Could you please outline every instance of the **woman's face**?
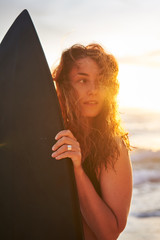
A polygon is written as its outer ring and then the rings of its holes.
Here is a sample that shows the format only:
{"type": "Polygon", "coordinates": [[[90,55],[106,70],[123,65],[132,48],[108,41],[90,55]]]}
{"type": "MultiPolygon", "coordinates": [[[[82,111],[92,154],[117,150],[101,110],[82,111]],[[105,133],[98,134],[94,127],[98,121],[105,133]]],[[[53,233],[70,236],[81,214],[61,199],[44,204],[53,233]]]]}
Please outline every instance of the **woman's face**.
{"type": "Polygon", "coordinates": [[[78,98],[80,106],[82,113],[83,116],[88,117],[93,117],[97,116],[100,112],[102,108],[104,102],[105,96],[105,87],[100,86],[99,81],[100,70],[96,62],[89,57],[79,59],[76,61],[76,65],[73,66],[69,74],[69,78],[71,82],[71,84],[78,94],[78,98]]]}

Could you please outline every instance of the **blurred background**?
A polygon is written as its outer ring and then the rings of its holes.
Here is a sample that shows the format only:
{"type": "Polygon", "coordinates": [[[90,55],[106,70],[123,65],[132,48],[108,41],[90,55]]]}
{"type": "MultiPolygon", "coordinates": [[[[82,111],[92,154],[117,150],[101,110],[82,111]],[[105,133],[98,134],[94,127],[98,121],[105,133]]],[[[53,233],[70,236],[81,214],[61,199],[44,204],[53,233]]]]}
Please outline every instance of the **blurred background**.
{"type": "Polygon", "coordinates": [[[0,0],[0,40],[1,41],[12,23],[22,10],[27,9],[29,12],[33,21],[39,37],[50,68],[53,68],[58,62],[62,51],[66,48],[76,43],[80,43],[85,45],[91,43],[99,43],[108,51],[112,53],[117,59],[119,64],[119,74],[118,78],[120,82],[119,105],[123,123],[129,134],[131,143],[136,149],[130,153],[133,167],[133,180],[134,180],[132,204],[127,226],[125,230],[118,239],[129,240],[135,239],[140,240],[160,240],[160,138],[160,33],[160,0],[101,0],[97,1],[93,0],[48,0],[44,1],[40,0],[0,0]]]}

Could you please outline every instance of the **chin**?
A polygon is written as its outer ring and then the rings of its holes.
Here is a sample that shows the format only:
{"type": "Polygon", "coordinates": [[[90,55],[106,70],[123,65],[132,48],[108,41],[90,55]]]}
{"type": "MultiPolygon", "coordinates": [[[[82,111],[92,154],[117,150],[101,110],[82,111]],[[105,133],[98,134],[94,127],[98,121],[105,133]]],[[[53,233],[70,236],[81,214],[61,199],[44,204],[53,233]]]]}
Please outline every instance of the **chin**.
{"type": "Polygon", "coordinates": [[[86,112],[88,113],[84,113],[84,116],[88,118],[94,118],[98,116],[99,114],[99,112],[91,112],[93,113],[86,112]]]}

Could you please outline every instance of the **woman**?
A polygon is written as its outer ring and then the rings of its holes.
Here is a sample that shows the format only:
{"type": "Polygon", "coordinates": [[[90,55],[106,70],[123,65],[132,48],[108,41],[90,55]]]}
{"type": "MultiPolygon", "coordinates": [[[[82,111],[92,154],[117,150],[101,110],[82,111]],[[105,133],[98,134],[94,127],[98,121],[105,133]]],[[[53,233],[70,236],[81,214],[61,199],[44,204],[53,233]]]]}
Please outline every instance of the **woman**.
{"type": "Polygon", "coordinates": [[[128,153],[129,147],[129,143],[128,136],[121,126],[120,119],[118,115],[116,97],[118,92],[119,86],[117,79],[118,67],[116,60],[111,54],[106,53],[100,45],[96,44],[92,44],[85,47],[81,45],[75,45],[63,52],[60,63],[53,73],[53,79],[56,83],[57,91],[66,130],[59,132],[54,139],[58,140],[52,148],[53,152],[52,157],[58,160],[68,157],[72,159],[78,192],[83,223],[84,233],[86,240],[92,240],[96,239],[103,240],[115,240],[123,230],[126,224],[128,214],[130,205],[132,190],[132,173],[130,161],[128,153]]]}

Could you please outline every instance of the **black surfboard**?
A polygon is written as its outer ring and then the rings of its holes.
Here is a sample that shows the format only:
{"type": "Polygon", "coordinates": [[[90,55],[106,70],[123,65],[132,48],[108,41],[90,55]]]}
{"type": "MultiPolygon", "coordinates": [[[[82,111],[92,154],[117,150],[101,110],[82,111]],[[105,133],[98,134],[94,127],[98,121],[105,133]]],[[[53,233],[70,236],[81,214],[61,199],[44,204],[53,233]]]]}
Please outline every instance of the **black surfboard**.
{"type": "Polygon", "coordinates": [[[42,48],[33,24],[27,10],[24,10],[18,17],[13,24],[2,41],[0,47],[0,239],[7,240],[32,240],[75,239],[79,240],[83,239],[83,234],[80,211],[72,163],[70,159],[58,161],[50,157],[52,153],[51,148],[55,142],[54,137],[59,131],[63,129],[63,123],[56,93],[49,68],[46,61],[42,48]]]}

